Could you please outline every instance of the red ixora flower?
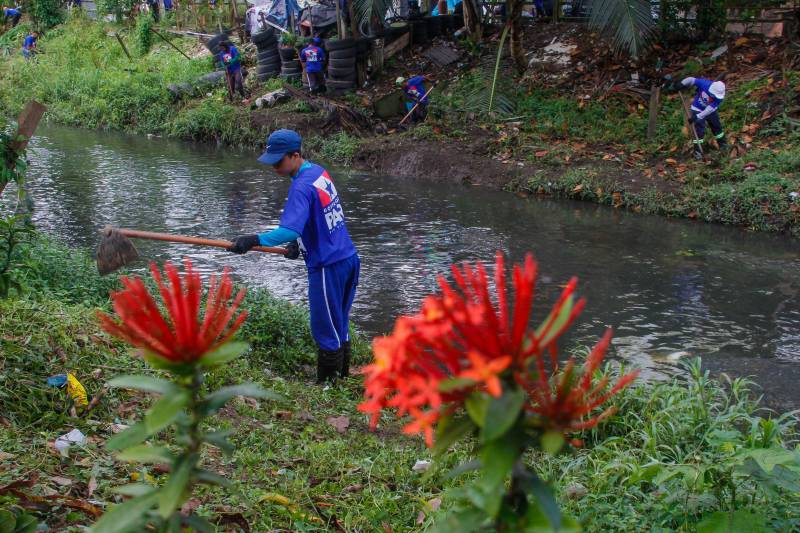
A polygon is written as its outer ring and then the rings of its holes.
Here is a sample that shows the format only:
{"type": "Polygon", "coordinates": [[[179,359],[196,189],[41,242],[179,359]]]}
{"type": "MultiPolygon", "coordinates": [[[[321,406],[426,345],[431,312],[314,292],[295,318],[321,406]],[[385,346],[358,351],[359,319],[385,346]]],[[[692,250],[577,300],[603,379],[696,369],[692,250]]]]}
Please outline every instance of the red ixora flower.
{"type": "MultiPolygon", "coordinates": [[[[365,368],[365,400],[358,409],[371,415],[371,426],[375,427],[384,408],[396,408],[398,416],[411,415],[412,421],[403,428],[406,433],[423,433],[428,445],[432,445],[434,427],[440,417],[461,407],[470,394],[480,390],[498,398],[507,387],[525,386],[531,400],[527,408],[547,418],[551,426],[578,429],[585,417],[633,379],[635,375],[627,376],[606,393],[607,379],[592,386],[592,374],[602,361],[605,349],[592,351],[577,392],[572,389],[571,372],[567,372],[556,397],[548,396],[551,378],[561,376],[555,344],[585,306],[585,300],[574,301],[575,277],[569,282],[544,323],[535,331],[529,329],[537,268],[531,254],[527,254],[523,264],[514,266],[512,276],[514,299],[511,312],[506,286],[506,272],[502,254],[497,251],[494,280],[496,305],[491,297],[488,277],[482,264],[451,266],[455,287],[439,276],[441,294],[428,296],[418,314],[398,317],[391,335],[373,340],[374,362],[365,368]]],[[[575,364],[568,363],[567,371],[575,364]]]]}
{"type": "Polygon", "coordinates": [[[176,267],[168,262],[164,265],[165,281],[155,264],[151,264],[151,273],[157,284],[166,313],[162,314],[161,309],[140,278],[121,277],[125,289],[111,293],[113,308],[119,318],[119,322],[104,313],[98,313],[103,328],[111,334],[135,346],[171,362],[180,363],[193,362],[222,345],[234,334],[246,317],[246,310],[236,314],[245,293],[244,288],[232,299],[233,285],[226,268],[219,281],[215,275],[210,278],[204,313],[201,314],[203,290],[199,273],[194,270],[190,259],[184,259],[185,271],[182,276],[176,267]]]}

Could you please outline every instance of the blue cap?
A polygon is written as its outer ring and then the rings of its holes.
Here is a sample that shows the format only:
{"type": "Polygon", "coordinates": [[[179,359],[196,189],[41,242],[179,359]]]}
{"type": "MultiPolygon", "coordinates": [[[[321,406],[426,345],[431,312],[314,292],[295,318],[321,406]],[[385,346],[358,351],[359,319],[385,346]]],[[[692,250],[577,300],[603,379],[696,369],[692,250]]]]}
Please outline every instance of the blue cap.
{"type": "Polygon", "coordinates": [[[321,39],[319,37],[315,37],[313,38],[312,39],[312,43],[317,45],[321,43],[321,39]]]}
{"type": "Polygon", "coordinates": [[[302,139],[298,133],[292,130],[285,129],[281,129],[271,133],[267,140],[267,149],[258,159],[259,162],[269,165],[276,165],[288,152],[300,151],[302,139]]]}

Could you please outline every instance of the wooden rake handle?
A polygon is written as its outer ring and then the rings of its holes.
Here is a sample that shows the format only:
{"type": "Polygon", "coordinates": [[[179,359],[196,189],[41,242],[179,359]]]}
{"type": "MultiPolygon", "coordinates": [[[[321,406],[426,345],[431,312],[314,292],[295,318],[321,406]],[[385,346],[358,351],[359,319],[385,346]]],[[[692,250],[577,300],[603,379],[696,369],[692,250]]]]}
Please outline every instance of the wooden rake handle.
{"type": "MultiPolygon", "coordinates": [[[[231,247],[233,243],[229,241],[178,235],[136,230],[119,228],[118,231],[123,235],[130,238],[165,241],[223,248],[231,247]]],[[[254,251],[286,255],[286,249],[281,247],[268,247],[259,246],[251,248],[254,251]]]]}

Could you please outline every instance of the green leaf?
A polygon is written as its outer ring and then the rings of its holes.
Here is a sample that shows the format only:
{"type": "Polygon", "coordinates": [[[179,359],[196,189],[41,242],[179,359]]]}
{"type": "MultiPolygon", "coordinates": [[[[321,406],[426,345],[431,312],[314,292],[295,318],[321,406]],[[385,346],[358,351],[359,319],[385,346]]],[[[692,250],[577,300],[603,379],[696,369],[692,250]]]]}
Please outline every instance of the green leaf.
{"type": "Polygon", "coordinates": [[[697,526],[697,533],[760,533],[769,531],[766,524],[766,519],[763,515],[740,509],[732,513],[724,511],[720,511],[713,513],[700,522],[697,526]]]}
{"type": "Polygon", "coordinates": [[[167,519],[173,512],[179,508],[183,501],[196,458],[194,455],[188,455],[180,458],[171,473],[167,481],[162,488],[158,491],[159,509],[159,514],[163,519],[167,519]]]}
{"type": "Polygon", "coordinates": [[[234,359],[240,356],[249,349],[249,344],[245,342],[227,342],[215,350],[206,354],[198,361],[200,365],[209,368],[221,365],[234,359]]]}
{"type": "Polygon", "coordinates": [[[437,432],[433,449],[433,454],[437,456],[447,451],[456,441],[469,434],[475,429],[475,425],[469,417],[465,416],[455,417],[451,415],[444,418],[440,421],[437,427],[437,432]]]}
{"type": "Polygon", "coordinates": [[[166,464],[170,464],[175,460],[175,456],[165,447],[159,446],[140,445],[126,449],[117,455],[117,459],[122,461],[143,463],[166,464]]]}
{"type": "Polygon", "coordinates": [[[137,497],[127,502],[113,507],[107,512],[94,524],[90,530],[91,533],[126,533],[132,531],[142,531],[147,512],[154,507],[157,502],[158,496],[158,492],[153,492],[145,495],[137,497]]]}
{"type": "Polygon", "coordinates": [[[153,404],[145,416],[144,423],[148,433],[152,435],[157,433],[173,422],[182,412],[187,405],[190,399],[189,393],[184,390],[180,390],[176,393],[163,397],[153,404]]]}
{"type": "Polygon", "coordinates": [[[546,346],[555,338],[559,331],[569,319],[574,303],[574,297],[570,294],[561,307],[553,310],[537,329],[535,333],[536,337],[540,337],[543,333],[548,323],[553,320],[547,334],[540,342],[540,346],[546,346]],[[553,318],[555,313],[558,313],[554,320],[553,318]]]}
{"type": "Polygon", "coordinates": [[[470,417],[477,426],[483,428],[487,413],[489,402],[489,397],[485,393],[479,392],[475,392],[466,399],[465,405],[467,412],[470,417]]]}
{"type": "Polygon", "coordinates": [[[14,533],[34,533],[37,529],[39,521],[32,514],[24,513],[17,518],[14,533]]]}
{"type": "Polygon", "coordinates": [[[455,532],[462,533],[469,533],[481,530],[486,518],[485,514],[478,509],[474,508],[466,508],[448,514],[442,519],[437,521],[431,530],[432,533],[451,533],[455,532]]]}
{"type": "Polygon", "coordinates": [[[4,509],[0,509],[0,533],[13,533],[16,528],[16,518],[14,514],[9,511],[4,509]]]}
{"type": "Polygon", "coordinates": [[[735,469],[737,473],[748,475],[762,486],[767,491],[772,492],[779,487],[794,492],[800,492],[800,475],[781,464],[775,465],[770,473],[765,470],[752,458],[748,458],[743,464],[735,469]]]}
{"type": "Polygon", "coordinates": [[[468,462],[463,463],[449,471],[444,477],[446,479],[451,479],[456,477],[464,473],[472,471],[478,470],[482,467],[482,463],[479,459],[475,459],[468,462]]]}
{"type": "Polygon", "coordinates": [[[196,515],[191,515],[182,517],[183,523],[190,527],[192,531],[196,531],[200,533],[213,533],[218,530],[209,522],[203,518],[196,515]]]}
{"type": "Polygon", "coordinates": [[[115,493],[125,496],[135,497],[147,495],[155,491],[157,489],[151,485],[143,483],[132,483],[116,487],[111,490],[115,493]]]}
{"type": "Polygon", "coordinates": [[[225,455],[229,456],[232,455],[235,450],[234,446],[226,439],[235,432],[232,430],[225,430],[223,431],[218,431],[205,434],[201,438],[206,442],[221,449],[225,455]]]}
{"type": "Polygon", "coordinates": [[[456,378],[458,377],[445,380],[439,383],[439,392],[446,393],[461,389],[468,386],[475,384],[474,380],[467,378],[456,378]]]}
{"type": "Polygon", "coordinates": [[[519,389],[513,389],[505,392],[500,398],[490,398],[483,428],[481,432],[481,440],[485,443],[497,439],[507,432],[514,424],[517,420],[525,400],[525,392],[519,389]]]}
{"type": "Polygon", "coordinates": [[[486,497],[486,503],[484,510],[490,517],[495,518],[499,512],[503,494],[504,483],[514,465],[521,455],[522,450],[518,435],[514,434],[506,434],[505,438],[494,440],[482,446],[480,456],[483,467],[483,476],[479,484],[486,497]]]}
{"type": "Polygon", "coordinates": [[[107,386],[114,388],[124,388],[156,393],[164,395],[169,395],[178,392],[178,387],[173,383],[167,380],[143,375],[122,375],[114,378],[107,382],[107,386]]]}
{"type": "Polygon", "coordinates": [[[144,351],[143,356],[146,362],[154,368],[171,372],[171,373],[184,376],[193,374],[195,372],[195,368],[193,364],[178,363],[174,363],[152,352],[144,351]]]}
{"type": "Polygon", "coordinates": [[[562,515],[557,502],[550,487],[539,478],[535,473],[528,470],[521,462],[517,462],[514,468],[514,478],[522,489],[524,491],[535,499],[538,506],[546,518],[550,527],[557,531],[562,527],[562,515]]]}
{"type": "Polygon", "coordinates": [[[196,479],[200,482],[205,484],[221,486],[226,487],[231,485],[231,481],[213,472],[206,470],[198,470],[195,474],[196,479]]]}
{"type": "Polygon", "coordinates": [[[223,387],[206,397],[203,408],[206,415],[214,414],[229,401],[238,396],[243,396],[255,398],[278,400],[283,400],[282,396],[271,391],[267,391],[260,386],[255,384],[241,384],[232,386],[223,387]]]}
{"type": "Polygon", "coordinates": [[[551,455],[556,455],[562,448],[565,443],[564,435],[559,431],[554,431],[546,431],[541,437],[541,444],[543,451],[551,455]]]}
{"type": "Polygon", "coordinates": [[[107,450],[112,451],[121,450],[141,443],[151,435],[142,421],[111,437],[106,443],[105,446],[107,450]]]}

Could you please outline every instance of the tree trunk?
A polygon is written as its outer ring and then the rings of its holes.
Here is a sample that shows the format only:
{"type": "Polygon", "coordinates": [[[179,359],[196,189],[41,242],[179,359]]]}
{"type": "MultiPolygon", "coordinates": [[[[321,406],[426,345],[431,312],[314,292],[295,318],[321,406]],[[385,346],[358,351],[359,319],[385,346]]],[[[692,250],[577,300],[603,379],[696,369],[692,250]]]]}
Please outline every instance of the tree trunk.
{"type": "Polygon", "coordinates": [[[518,71],[522,74],[526,68],[526,63],[523,43],[522,12],[524,5],[524,0],[508,0],[506,5],[508,16],[508,23],[510,27],[510,50],[518,71]]]}
{"type": "Polygon", "coordinates": [[[482,25],[481,12],[477,0],[463,0],[463,10],[465,27],[470,37],[477,42],[482,41],[482,25]]]}

